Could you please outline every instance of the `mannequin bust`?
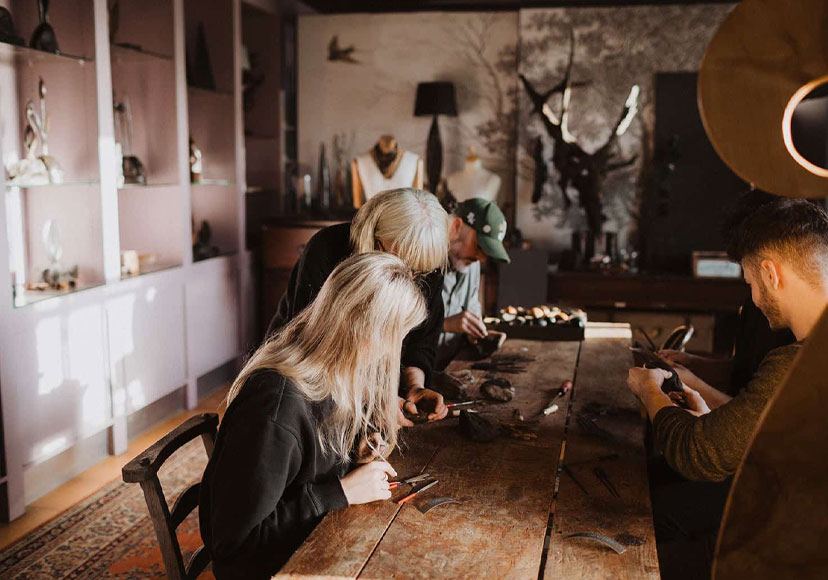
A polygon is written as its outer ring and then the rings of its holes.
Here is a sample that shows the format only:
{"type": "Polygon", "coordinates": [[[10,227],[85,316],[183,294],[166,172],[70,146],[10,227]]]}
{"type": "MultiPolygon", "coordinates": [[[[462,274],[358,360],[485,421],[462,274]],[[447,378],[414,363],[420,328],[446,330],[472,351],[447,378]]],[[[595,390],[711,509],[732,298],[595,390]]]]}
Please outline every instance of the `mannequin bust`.
{"type": "Polygon", "coordinates": [[[414,153],[400,149],[394,137],[390,135],[383,135],[370,151],[354,159],[351,164],[353,199],[355,208],[359,208],[368,199],[380,192],[389,189],[404,187],[411,187],[422,189],[424,172],[422,159],[414,153]]]}
{"type": "Polygon", "coordinates": [[[501,179],[498,175],[483,168],[482,163],[472,147],[469,147],[464,169],[450,175],[447,179],[448,189],[459,202],[476,197],[485,199],[496,203],[501,183],[501,179]]]}

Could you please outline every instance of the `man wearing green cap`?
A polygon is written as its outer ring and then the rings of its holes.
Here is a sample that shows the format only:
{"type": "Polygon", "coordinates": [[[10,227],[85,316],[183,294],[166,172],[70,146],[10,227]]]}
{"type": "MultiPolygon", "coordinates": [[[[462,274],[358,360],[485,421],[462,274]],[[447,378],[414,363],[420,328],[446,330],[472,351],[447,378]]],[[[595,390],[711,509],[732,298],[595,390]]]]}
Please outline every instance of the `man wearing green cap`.
{"type": "Polygon", "coordinates": [[[444,277],[442,294],[445,312],[443,331],[438,341],[437,368],[441,368],[450,362],[464,342],[464,337],[473,342],[491,335],[499,337],[501,345],[505,335],[487,329],[483,322],[479,293],[481,272],[480,263],[490,259],[507,263],[511,261],[502,243],[506,233],[506,219],[495,203],[481,198],[470,198],[458,204],[451,219],[449,230],[449,256],[450,268],[444,277]]]}

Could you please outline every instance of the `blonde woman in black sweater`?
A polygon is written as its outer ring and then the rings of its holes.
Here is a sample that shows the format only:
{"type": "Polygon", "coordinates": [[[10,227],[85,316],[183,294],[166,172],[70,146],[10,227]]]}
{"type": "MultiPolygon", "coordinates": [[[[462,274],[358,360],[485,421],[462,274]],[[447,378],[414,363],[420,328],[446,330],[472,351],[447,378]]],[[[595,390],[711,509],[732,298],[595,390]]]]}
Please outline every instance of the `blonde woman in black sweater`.
{"type": "Polygon", "coordinates": [[[398,425],[397,391],[400,377],[400,355],[403,338],[427,318],[426,303],[406,264],[389,253],[365,253],[347,259],[335,269],[311,304],[260,347],[243,368],[228,394],[229,405],[219,430],[216,445],[203,477],[199,512],[202,537],[213,558],[213,571],[218,580],[268,578],[278,570],[328,511],[352,505],[390,498],[387,478],[397,474],[381,457],[354,468],[355,442],[376,439],[385,442],[389,450],[396,444],[398,425]]]}

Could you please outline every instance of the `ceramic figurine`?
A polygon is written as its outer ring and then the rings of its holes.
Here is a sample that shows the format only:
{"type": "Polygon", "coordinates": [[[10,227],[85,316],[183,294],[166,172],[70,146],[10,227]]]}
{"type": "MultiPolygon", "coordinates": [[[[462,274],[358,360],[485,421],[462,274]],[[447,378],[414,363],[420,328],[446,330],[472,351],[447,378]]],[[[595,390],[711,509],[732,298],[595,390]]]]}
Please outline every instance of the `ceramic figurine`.
{"type": "Polygon", "coordinates": [[[22,37],[17,36],[13,20],[11,14],[8,9],[0,6],[0,42],[16,45],[23,45],[24,41],[22,37]]]}
{"type": "Polygon", "coordinates": [[[44,185],[49,183],[49,172],[41,159],[36,156],[39,140],[37,128],[38,124],[33,103],[30,99],[26,106],[25,115],[27,122],[24,132],[24,158],[10,164],[7,168],[8,181],[10,185],[44,185]]]}
{"type": "Polygon", "coordinates": [[[39,122],[39,130],[41,145],[41,154],[40,158],[49,172],[49,179],[51,183],[59,183],[63,182],[63,171],[56,159],[49,154],[48,143],[48,133],[50,126],[50,119],[47,114],[46,105],[46,96],[47,92],[45,84],[41,76],[39,82],[40,119],[35,116],[35,120],[39,122]]]}
{"type": "Polygon", "coordinates": [[[42,241],[46,249],[50,262],[49,266],[42,271],[41,277],[41,281],[54,289],[60,289],[64,290],[75,287],[78,275],[78,266],[76,265],[66,268],[60,264],[60,260],[63,254],[63,248],[60,239],[59,229],[55,220],[50,219],[45,222],[42,233],[42,241]]]}
{"type": "Polygon", "coordinates": [[[121,169],[123,176],[123,182],[127,184],[133,184],[146,185],[146,172],[144,166],[138,157],[132,153],[132,123],[131,110],[128,98],[125,97],[121,102],[114,102],[114,109],[119,122],[121,145],[121,169]]]}
{"type": "Polygon", "coordinates": [[[33,32],[30,42],[30,47],[39,50],[56,53],[59,52],[59,48],[55,32],[48,19],[49,0],[38,0],[38,10],[40,22],[33,32]]]}
{"type": "Polygon", "coordinates": [[[190,137],[189,144],[189,153],[190,173],[191,183],[200,183],[202,179],[203,165],[202,156],[202,152],[195,143],[191,135],[190,137]]]}

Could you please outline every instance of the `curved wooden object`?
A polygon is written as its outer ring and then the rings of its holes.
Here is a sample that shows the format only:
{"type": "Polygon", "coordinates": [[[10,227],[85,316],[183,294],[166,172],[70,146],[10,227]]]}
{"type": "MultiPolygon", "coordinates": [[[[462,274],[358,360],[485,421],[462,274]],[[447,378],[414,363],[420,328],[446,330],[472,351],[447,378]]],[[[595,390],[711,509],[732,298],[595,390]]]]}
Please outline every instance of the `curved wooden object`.
{"type": "Polygon", "coordinates": [[[719,536],[713,573],[713,580],[758,580],[786,578],[801,580],[825,578],[828,568],[828,554],[825,533],[828,516],[828,359],[825,355],[828,344],[828,309],[800,352],[786,378],[769,403],[757,427],[749,450],[738,471],[728,501],[719,536]]]}
{"type": "Polygon", "coordinates": [[[701,65],[698,96],[700,112],[708,135],[717,153],[736,174],[749,183],[769,192],[790,197],[809,198],[828,196],[828,180],[809,172],[790,155],[783,140],[782,125],[784,112],[790,100],[803,85],[828,73],[828,3],[823,0],[742,0],[725,20],[711,42],[701,65]]]}

